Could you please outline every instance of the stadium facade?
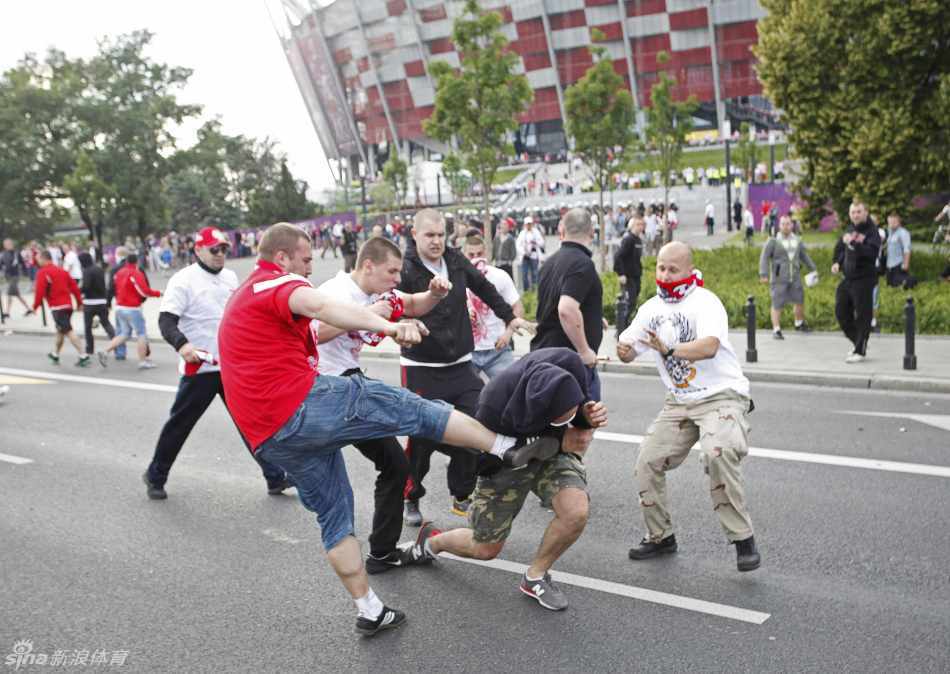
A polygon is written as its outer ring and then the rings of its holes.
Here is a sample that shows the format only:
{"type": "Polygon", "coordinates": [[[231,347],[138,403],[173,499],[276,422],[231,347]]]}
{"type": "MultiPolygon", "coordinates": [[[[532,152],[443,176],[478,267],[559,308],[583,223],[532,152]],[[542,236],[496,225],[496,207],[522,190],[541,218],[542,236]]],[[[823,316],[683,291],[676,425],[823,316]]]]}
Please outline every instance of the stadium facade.
{"type": "MultiPolygon", "coordinates": [[[[755,60],[750,48],[757,42],[757,21],[766,14],[757,0],[510,0],[506,2],[484,0],[480,6],[501,13],[503,29],[534,92],[534,101],[524,114],[515,141],[516,150],[536,156],[562,156],[568,148],[564,132],[564,93],[593,63],[588,48],[592,27],[606,34],[604,45],[639,108],[649,105],[650,90],[664,69],[678,80],[674,95],[681,100],[693,94],[702,103],[699,114],[716,130],[724,119],[749,119],[765,127],[774,121],[754,70],[755,60]],[[667,64],[657,63],[661,50],[671,55],[667,64]]],[[[451,42],[452,22],[463,10],[462,0],[336,0],[327,4],[297,0],[279,0],[283,16],[277,31],[323,148],[338,177],[353,176],[361,162],[371,175],[394,143],[412,155],[442,153],[448,148],[423,134],[422,123],[433,110],[434,83],[428,72],[431,63],[440,59],[457,66],[460,59],[451,42]]]]}

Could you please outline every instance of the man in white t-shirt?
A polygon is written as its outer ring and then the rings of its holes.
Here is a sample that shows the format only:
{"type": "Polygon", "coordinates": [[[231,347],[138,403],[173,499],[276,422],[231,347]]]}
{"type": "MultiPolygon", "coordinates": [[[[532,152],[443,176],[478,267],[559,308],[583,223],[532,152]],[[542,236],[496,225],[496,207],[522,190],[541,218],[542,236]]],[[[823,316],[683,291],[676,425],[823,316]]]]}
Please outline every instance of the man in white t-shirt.
{"type": "Polygon", "coordinates": [[[522,272],[522,291],[528,291],[538,283],[539,269],[545,250],[545,239],[535,226],[533,216],[527,216],[524,221],[524,227],[516,239],[516,249],[522,272]]]}
{"type": "MultiPolygon", "coordinates": [[[[395,290],[400,281],[403,261],[402,252],[396,244],[383,237],[372,237],[359,248],[355,269],[348,274],[342,271],[321,285],[318,290],[339,301],[368,307],[388,321],[421,316],[429,312],[451,290],[451,283],[440,275],[432,278],[427,292],[408,294],[395,290]]],[[[370,551],[364,564],[368,574],[377,574],[399,567],[428,562],[417,547],[406,549],[397,548],[402,529],[404,487],[410,474],[410,464],[402,446],[393,436],[354,442],[354,447],[374,464],[378,473],[375,488],[375,506],[372,531],[369,537],[370,551]]],[[[379,334],[354,331],[348,331],[314,320],[313,325],[318,337],[318,373],[324,375],[364,377],[359,358],[364,345],[376,346],[384,339],[379,334]]],[[[422,334],[428,334],[424,325],[420,324],[422,334]]]]}
{"type": "MultiPolygon", "coordinates": [[[[151,462],[143,476],[149,498],[155,500],[168,498],[164,487],[173,464],[193,428],[217,396],[226,404],[217,357],[218,353],[217,334],[225,306],[238,285],[236,273],[224,267],[231,241],[223,231],[213,227],[204,227],[195,238],[195,262],[175,273],[169,280],[160,305],[159,326],[162,336],[180,354],[179,371],[181,376],[176,396],[168,419],[160,433],[151,462]]],[[[259,466],[265,478],[269,495],[278,495],[291,486],[283,469],[250,453],[259,466]]]]}
{"type": "MultiPolygon", "coordinates": [[[[494,314],[490,307],[469,289],[467,296],[467,301],[474,342],[472,357],[472,365],[490,380],[513,363],[514,359],[511,343],[514,330],[505,326],[504,322],[494,314]]],[[[485,253],[485,244],[481,236],[468,236],[462,249],[464,254],[472,263],[492,284],[501,296],[511,307],[516,317],[524,318],[524,311],[519,294],[511,277],[504,271],[488,264],[485,253]]]]}
{"type": "Polygon", "coordinates": [[[710,200],[706,200],[704,214],[705,222],[707,229],[707,235],[713,235],[714,231],[715,217],[715,208],[710,200]]]}
{"type": "Polygon", "coordinates": [[[680,465],[698,440],[709,481],[713,507],[730,542],[737,546],[737,564],[739,571],[752,571],[761,564],[746,506],[740,462],[748,453],[748,414],[753,409],[748,384],[729,340],[727,314],[718,296],[702,287],[702,277],[693,267],[690,250],[683,242],[672,242],[661,248],[656,265],[657,295],[642,305],[631,324],[618,338],[617,354],[624,363],[652,349],[662,381],[669,391],[663,408],[641,444],[635,472],[641,509],[648,532],[639,545],[628,552],[631,559],[640,560],[677,551],[666,489],[666,472],[680,465]]]}

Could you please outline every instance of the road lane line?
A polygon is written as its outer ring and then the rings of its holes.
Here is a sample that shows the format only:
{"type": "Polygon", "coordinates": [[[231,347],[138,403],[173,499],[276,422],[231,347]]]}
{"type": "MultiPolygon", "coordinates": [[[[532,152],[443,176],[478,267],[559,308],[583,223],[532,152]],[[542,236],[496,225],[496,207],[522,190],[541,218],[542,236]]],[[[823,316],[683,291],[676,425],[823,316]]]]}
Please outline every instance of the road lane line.
{"type": "MultiPolygon", "coordinates": [[[[551,575],[554,580],[561,583],[639,600],[749,623],[760,625],[770,618],[770,614],[678,595],[588,577],[570,573],[552,570],[551,575]]],[[[475,565],[506,571],[521,576],[527,571],[527,565],[498,559],[485,561],[463,558],[443,552],[440,557],[475,565]]]]}
{"type": "MultiPolygon", "coordinates": [[[[950,478],[950,467],[843,456],[835,455],[751,447],[749,451],[750,456],[787,461],[802,462],[883,471],[905,473],[950,478]]],[[[640,444],[645,436],[639,435],[595,431],[595,439],[632,444],[640,444]]],[[[699,448],[698,443],[692,447],[693,451],[699,448]]]]}
{"type": "Polygon", "coordinates": [[[2,461],[18,465],[23,465],[33,463],[33,460],[26,458],[0,453],[0,461],[2,461]]]}
{"type": "Polygon", "coordinates": [[[37,371],[0,367],[0,374],[4,374],[39,378],[49,380],[89,384],[154,391],[176,393],[178,386],[172,386],[133,381],[64,374],[53,372],[37,371]]]}
{"type": "MultiPolygon", "coordinates": [[[[770,459],[847,467],[950,478],[950,467],[843,456],[752,447],[749,455],[770,459]]],[[[177,393],[177,386],[172,386],[125,380],[111,379],[0,367],[0,374],[41,378],[51,380],[100,385],[172,393],[177,393]]],[[[641,435],[596,431],[595,438],[603,441],[633,444],[640,444],[645,436],[641,435]]],[[[698,444],[692,448],[698,448],[698,444]]]]}

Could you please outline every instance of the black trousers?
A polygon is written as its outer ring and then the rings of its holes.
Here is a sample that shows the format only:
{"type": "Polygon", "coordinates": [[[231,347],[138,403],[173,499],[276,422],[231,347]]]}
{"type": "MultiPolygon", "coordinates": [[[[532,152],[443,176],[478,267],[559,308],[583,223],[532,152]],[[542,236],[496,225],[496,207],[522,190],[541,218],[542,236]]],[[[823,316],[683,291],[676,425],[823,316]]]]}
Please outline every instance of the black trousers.
{"type": "Polygon", "coordinates": [[[839,324],[845,335],[854,345],[855,354],[866,355],[867,344],[870,333],[873,313],[873,290],[877,282],[876,277],[863,279],[845,279],[841,281],[836,290],[835,314],[839,324]]]}
{"type": "Polygon", "coordinates": [[[92,333],[92,329],[93,317],[99,316],[100,323],[107,334],[110,340],[115,336],[115,331],[109,319],[109,309],[108,305],[84,305],[83,309],[85,344],[85,352],[90,355],[94,353],[94,337],[92,333]]]}
{"type": "MultiPolygon", "coordinates": [[[[181,377],[176,397],[171,409],[169,418],[162,429],[148,471],[148,479],[157,486],[164,486],[171,468],[184,443],[197,422],[216,397],[220,396],[226,408],[226,401],[219,371],[181,377]]],[[[253,458],[261,468],[264,476],[269,484],[282,480],[285,475],[282,469],[255,456],[242,435],[242,440],[253,458]]]]}
{"type": "MultiPolygon", "coordinates": [[[[403,385],[423,398],[448,402],[456,409],[474,417],[483,382],[469,361],[460,364],[444,367],[403,366],[402,371],[403,385]]],[[[423,482],[430,469],[431,453],[438,451],[450,457],[447,475],[449,492],[456,498],[462,500],[468,497],[474,490],[477,478],[476,473],[477,451],[450,446],[427,439],[411,437],[406,449],[410,465],[410,480],[406,483],[405,498],[418,501],[426,492],[423,482]]]]}
{"type": "Polygon", "coordinates": [[[886,269],[886,280],[889,287],[895,287],[902,286],[906,289],[911,289],[917,285],[917,279],[906,271],[905,272],[900,265],[886,269]]]}

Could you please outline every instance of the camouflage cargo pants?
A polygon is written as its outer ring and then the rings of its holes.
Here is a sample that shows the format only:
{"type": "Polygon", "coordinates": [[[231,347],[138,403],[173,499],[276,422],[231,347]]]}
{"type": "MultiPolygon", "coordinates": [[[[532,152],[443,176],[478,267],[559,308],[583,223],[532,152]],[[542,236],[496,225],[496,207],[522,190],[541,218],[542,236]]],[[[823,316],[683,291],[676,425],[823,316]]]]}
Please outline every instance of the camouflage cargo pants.
{"type": "Polygon", "coordinates": [[[685,404],[667,396],[664,407],[648,431],[641,445],[635,471],[641,509],[651,541],[657,542],[673,533],[666,486],[666,472],[679,466],[688,455],[692,446],[699,441],[709,485],[713,507],[729,540],[734,541],[743,540],[753,534],[752,524],[746,508],[740,461],[747,455],[749,427],[746,416],[750,406],[750,399],[731,390],[715,394],[701,401],[685,404]]]}

